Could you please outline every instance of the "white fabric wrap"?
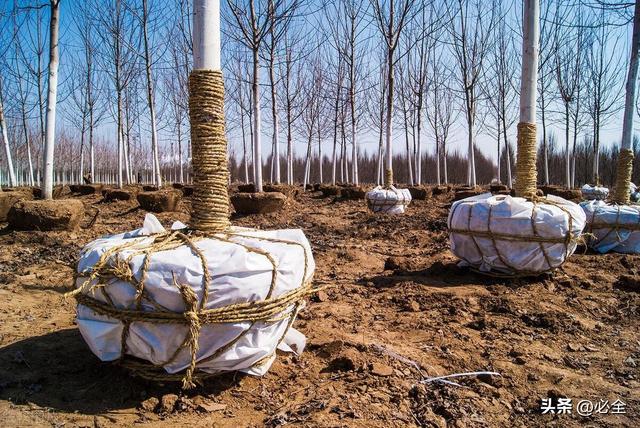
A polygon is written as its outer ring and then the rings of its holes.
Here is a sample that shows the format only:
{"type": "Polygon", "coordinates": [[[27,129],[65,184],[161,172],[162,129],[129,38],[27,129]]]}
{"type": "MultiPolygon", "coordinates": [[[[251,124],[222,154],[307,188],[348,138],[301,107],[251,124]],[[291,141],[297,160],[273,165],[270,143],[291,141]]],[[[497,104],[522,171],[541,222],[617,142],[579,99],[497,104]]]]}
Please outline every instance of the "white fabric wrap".
{"type": "Polygon", "coordinates": [[[585,184],[581,189],[582,195],[584,199],[591,200],[603,200],[607,198],[609,193],[609,189],[605,187],[597,186],[592,186],[585,184]]]}
{"type": "Polygon", "coordinates": [[[366,193],[366,197],[367,203],[372,212],[382,212],[392,214],[401,214],[405,212],[406,205],[407,207],[412,199],[409,189],[398,189],[393,186],[384,189],[381,185],[377,187],[366,193]]]}
{"type": "Polygon", "coordinates": [[[624,205],[610,205],[602,201],[589,201],[580,204],[586,215],[588,225],[587,230],[593,235],[588,241],[589,247],[601,253],[605,253],[610,251],[634,254],[640,253],[640,230],[637,230],[640,225],[640,208],[636,206],[624,205]],[[604,225],[610,225],[610,227],[600,227],[604,225]],[[631,227],[626,229],[625,226],[631,227]]]}
{"type": "MultiPolygon", "coordinates": [[[[269,290],[272,274],[272,265],[264,255],[251,252],[238,245],[213,239],[201,239],[195,244],[204,255],[212,278],[209,288],[209,296],[205,308],[210,309],[237,303],[264,300],[269,290]]],[[[311,280],[315,267],[309,243],[300,229],[264,231],[234,227],[233,231],[250,237],[230,236],[230,240],[267,252],[276,260],[277,278],[272,298],[302,286],[305,254],[307,258],[306,282],[311,280]],[[251,237],[262,237],[297,242],[303,246],[258,240],[251,237]]],[[[173,284],[172,274],[175,274],[178,284],[189,284],[200,299],[202,295],[203,268],[200,260],[187,246],[183,245],[175,249],[152,254],[144,287],[154,301],[172,311],[183,313],[185,308],[180,292],[173,284]]],[[[287,317],[282,320],[268,323],[258,322],[239,340],[215,359],[197,365],[197,369],[210,373],[238,370],[253,375],[264,375],[273,362],[278,341],[284,335],[289,321],[287,317]],[[253,365],[265,357],[271,357],[257,367],[253,365]]],[[[187,325],[132,322],[127,341],[127,354],[158,364],[165,363],[182,343],[187,332],[187,325]]],[[[93,352],[103,361],[111,361],[119,358],[123,325],[119,320],[97,314],[88,307],[78,304],[77,321],[80,332],[93,352]]],[[[94,265],[105,251],[112,247],[120,245],[131,239],[164,230],[156,218],[148,214],[143,228],[130,232],[97,239],[83,248],[77,272],[85,271],[94,265]]],[[[199,336],[198,360],[205,358],[249,328],[250,322],[221,324],[203,324],[199,336]]],[[[135,291],[132,285],[113,278],[106,288],[117,307],[135,309],[135,291]]],[[[306,340],[304,336],[291,327],[279,347],[284,351],[303,352],[306,340]]],[[[190,360],[190,350],[186,346],[172,364],[163,366],[168,373],[176,373],[188,367],[190,360]]],[[[135,277],[139,280],[144,256],[139,254],[131,260],[130,265],[135,277]]],[[[101,292],[95,290],[88,293],[91,297],[106,302],[101,292]]],[[[126,249],[119,253],[123,259],[132,252],[126,249]]],[[[75,285],[80,286],[87,278],[79,277],[75,285]]],[[[144,303],[143,309],[154,310],[150,304],[144,303]]],[[[185,227],[179,223],[172,228],[185,227]]],[[[151,243],[151,237],[142,239],[151,243]]]]}
{"type": "Polygon", "coordinates": [[[532,224],[533,203],[522,198],[486,193],[454,202],[449,213],[448,223],[452,253],[461,259],[461,264],[486,272],[494,271],[508,274],[544,272],[559,266],[574,252],[577,245],[575,241],[581,233],[585,225],[585,214],[578,205],[553,195],[546,198],[554,204],[537,203],[533,221],[539,237],[563,240],[568,232],[571,217],[571,234],[573,238],[567,247],[565,243],[533,242],[527,239],[535,236],[532,224]],[[474,232],[515,235],[517,240],[473,236],[474,232]],[[457,232],[470,230],[470,234],[457,232]],[[542,248],[548,257],[548,262],[543,252],[542,248]]]}

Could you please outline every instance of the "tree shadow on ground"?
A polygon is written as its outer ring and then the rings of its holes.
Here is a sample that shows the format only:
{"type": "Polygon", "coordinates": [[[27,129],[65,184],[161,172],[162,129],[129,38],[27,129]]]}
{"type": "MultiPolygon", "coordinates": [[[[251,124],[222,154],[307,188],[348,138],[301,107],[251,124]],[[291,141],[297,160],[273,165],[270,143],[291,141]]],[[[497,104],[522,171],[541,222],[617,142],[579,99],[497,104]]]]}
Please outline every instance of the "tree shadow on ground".
{"type": "Polygon", "coordinates": [[[537,276],[511,278],[507,277],[489,275],[474,271],[466,267],[459,267],[456,262],[442,262],[438,261],[424,269],[413,270],[403,269],[394,269],[391,274],[385,274],[362,278],[361,283],[372,283],[377,288],[390,288],[409,282],[436,288],[446,288],[475,285],[480,286],[507,285],[513,288],[518,288],[550,278],[550,274],[545,274],[537,276]]]}
{"type": "MultiPolygon", "coordinates": [[[[133,377],[131,373],[113,363],[101,362],[90,350],[83,340],[77,328],[71,328],[25,339],[0,348],[0,399],[9,401],[16,405],[33,403],[39,406],[67,412],[78,412],[82,414],[99,414],[115,410],[136,407],[147,397],[180,392],[180,382],[160,384],[133,377]]],[[[230,373],[206,380],[206,386],[189,390],[187,395],[215,395],[237,385],[244,375],[237,373],[230,373]]]]}

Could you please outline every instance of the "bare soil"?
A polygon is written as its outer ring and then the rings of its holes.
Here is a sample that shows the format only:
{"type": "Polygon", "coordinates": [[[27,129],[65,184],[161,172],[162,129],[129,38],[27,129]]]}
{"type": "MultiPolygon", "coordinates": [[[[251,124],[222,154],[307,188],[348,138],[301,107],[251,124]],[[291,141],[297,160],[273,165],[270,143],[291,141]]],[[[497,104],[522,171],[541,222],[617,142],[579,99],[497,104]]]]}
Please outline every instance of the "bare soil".
{"type": "MultiPolygon", "coordinates": [[[[173,426],[240,427],[281,425],[381,427],[397,426],[514,427],[638,426],[640,422],[640,279],[638,275],[640,256],[577,253],[553,276],[510,280],[481,276],[458,267],[448,248],[446,218],[451,192],[413,202],[402,217],[369,214],[363,201],[322,197],[322,192],[308,192],[288,201],[282,212],[233,218],[234,224],[262,228],[302,228],[312,244],[317,265],[316,282],[330,286],[313,298],[294,325],[308,337],[308,348],[298,357],[281,353],[268,374],[260,379],[232,373],[209,381],[206,386],[182,393],[176,384],[161,385],[138,379],[112,363],[101,363],[85,345],[74,323],[74,302],[61,297],[72,286],[74,266],[81,247],[98,236],[139,228],[145,215],[134,200],[102,203],[99,195],[75,196],[85,204],[84,228],[71,232],[36,232],[0,230],[0,425],[5,427],[30,426],[78,427],[173,426]],[[581,400],[624,400],[627,413],[579,417],[574,404],[581,400]],[[540,400],[547,397],[567,397],[573,399],[572,415],[541,415],[540,400]],[[454,378],[460,387],[437,382],[421,383],[423,378],[479,370],[492,370],[502,375],[454,378]]],[[[162,224],[188,220],[189,198],[184,199],[179,212],[157,214],[162,224]]]]}

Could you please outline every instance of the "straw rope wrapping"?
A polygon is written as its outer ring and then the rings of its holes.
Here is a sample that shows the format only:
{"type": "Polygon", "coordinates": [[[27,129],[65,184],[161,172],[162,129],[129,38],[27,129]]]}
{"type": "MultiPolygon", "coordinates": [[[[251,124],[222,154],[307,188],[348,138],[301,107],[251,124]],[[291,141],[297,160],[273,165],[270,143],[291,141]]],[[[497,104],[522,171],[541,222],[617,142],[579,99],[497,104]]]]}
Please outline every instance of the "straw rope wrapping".
{"type": "MultiPolygon", "coordinates": [[[[121,338],[121,364],[143,378],[158,381],[182,381],[183,389],[193,388],[196,383],[215,374],[196,372],[196,365],[210,361],[218,357],[241,339],[257,322],[274,323],[288,319],[285,331],[278,341],[278,346],[285,337],[306,297],[320,289],[312,287],[310,281],[304,282],[308,268],[308,255],[303,245],[298,242],[243,234],[237,231],[205,236],[196,232],[189,235],[176,231],[137,238],[133,238],[104,252],[93,267],[77,275],[86,279],[79,287],[64,296],[74,296],[78,303],[92,309],[95,313],[122,321],[124,327],[121,338]],[[205,238],[238,245],[247,251],[264,256],[272,266],[272,275],[267,295],[264,300],[239,303],[205,310],[211,278],[205,257],[195,243],[205,238]],[[176,249],[185,244],[200,259],[203,271],[202,298],[198,303],[197,295],[190,285],[179,284],[173,274],[173,284],[179,291],[184,303],[184,313],[174,312],[163,307],[151,299],[143,287],[151,257],[154,253],[176,249]],[[187,325],[188,329],[183,341],[168,360],[157,365],[126,357],[126,344],[129,333],[129,326],[134,322],[187,325]],[[232,240],[235,238],[244,238],[296,246],[302,249],[304,256],[302,282],[299,287],[276,297],[272,297],[277,278],[277,262],[267,251],[232,240]],[[239,335],[215,351],[210,356],[197,360],[200,329],[207,324],[235,323],[250,322],[250,326],[239,335]],[[125,281],[136,289],[135,308],[117,308],[107,289],[114,279],[125,281]],[[183,349],[188,349],[191,362],[184,373],[168,374],[163,367],[174,362],[183,349]],[[144,256],[138,281],[131,267],[133,257],[144,256]],[[89,296],[93,291],[101,293],[107,302],[89,296]],[[151,305],[154,310],[145,310],[142,301],[151,305]],[[126,259],[122,257],[125,251],[130,252],[126,259]]],[[[260,365],[274,354],[270,354],[255,364],[260,365]]]]}
{"type": "MultiPolygon", "coordinates": [[[[450,239],[453,240],[453,235],[458,234],[471,237],[474,247],[482,259],[486,259],[486,255],[477,239],[489,239],[496,256],[505,267],[503,273],[481,272],[490,275],[511,278],[538,275],[551,272],[559,267],[562,263],[553,265],[545,244],[564,244],[563,262],[569,255],[569,247],[582,242],[578,232],[574,237],[574,219],[570,212],[560,204],[545,198],[533,197],[526,200],[532,203],[530,222],[531,226],[531,234],[527,235],[498,232],[491,229],[491,224],[493,205],[489,205],[489,212],[487,218],[487,227],[486,231],[471,230],[471,221],[473,213],[473,205],[478,201],[467,201],[463,200],[453,206],[450,218],[453,219],[458,209],[464,205],[471,205],[468,211],[466,228],[454,228],[449,224],[450,239]],[[530,243],[537,243],[544,257],[547,268],[540,271],[534,271],[518,268],[509,263],[510,257],[499,251],[497,241],[504,241],[530,243]],[[537,210],[539,206],[545,204],[555,206],[561,210],[567,217],[568,227],[567,231],[563,236],[555,237],[541,237],[536,226],[537,210]]],[[[471,266],[475,266],[470,260],[458,254],[459,257],[471,266]]]]}
{"type": "Polygon", "coordinates": [[[384,188],[389,189],[394,184],[393,171],[392,169],[385,169],[384,182],[384,188]]]}
{"type": "Polygon", "coordinates": [[[615,182],[615,191],[613,197],[613,201],[620,204],[630,204],[630,186],[633,167],[634,154],[632,150],[626,149],[620,150],[617,167],[615,182]]]}
{"type": "Polygon", "coordinates": [[[517,150],[516,181],[515,188],[517,196],[528,198],[535,197],[537,189],[537,177],[536,160],[537,156],[536,147],[536,123],[519,122],[517,128],[517,150]]]}
{"type": "Polygon", "coordinates": [[[591,220],[587,224],[588,232],[584,234],[589,237],[588,242],[589,246],[595,246],[597,242],[604,241],[613,233],[615,233],[617,242],[623,242],[619,232],[621,231],[640,232],[640,214],[638,217],[638,223],[629,223],[621,224],[620,221],[621,209],[622,205],[613,203],[615,204],[611,205],[616,207],[616,218],[613,224],[602,221],[595,221],[599,211],[602,211],[600,207],[595,208],[591,216],[591,220]],[[608,231],[602,237],[598,238],[594,231],[596,230],[604,230],[608,231]]]}
{"type": "Polygon", "coordinates": [[[387,212],[396,207],[402,206],[406,208],[410,204],[411,200],[409,197],[409,199],[405,198],[404,194],[397,189],[391,187],[383,189],[389,191],[388,193],[385,193],[384,199],[372,199],[367,196],[366,199],[368,208],[373,212],[387,212]],[[391,190],[395,196],[396,194],[396,198],[389,197],[391,190]]]}
{"type": "Polygon", "coordinates": [[[221,71],[205,70],[192,70],[189,79],[189,108],[192,146],[194,191],[192,201],[192,224],[195,229],[203,231],[218,232],[223,231],[229,227],[228,172],[224,116],[224,88],[222,75],[221,71]]]}

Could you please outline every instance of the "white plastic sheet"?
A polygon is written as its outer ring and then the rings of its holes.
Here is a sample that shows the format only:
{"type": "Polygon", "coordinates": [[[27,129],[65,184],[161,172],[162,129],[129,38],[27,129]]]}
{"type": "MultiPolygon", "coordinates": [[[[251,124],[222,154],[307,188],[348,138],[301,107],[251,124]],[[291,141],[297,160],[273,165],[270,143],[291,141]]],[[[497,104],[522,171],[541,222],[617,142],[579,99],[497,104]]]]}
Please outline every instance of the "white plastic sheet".
{"type": "Polygon", "coordinates": [[[611,251],[622,253],[630,253],[635,254],[640,253],[640,211],[640,207],[627,205],[610,205],[602,201],[591,201],[580,203],[586,215],[587,223],[587,231],[593,235],[588,240],[589,247],[601,253],[605,253],[611,251]]]}
{"type": "Polygon", "coordinates": [[[585,226],[585,214],[578,205],[555,196],[548,197],[549,204],[538,203],[533,214],[534,204],[522,198],[486,193],[454,202],[449,213],[448,224],[450,232],[451,251],[460,258],[462,264],[487,272],[493,271],[507,274],[530,273],[541,273],[560,266],[576,249],[576,241],[585,226]],[[533,242],[533,236],[556,240],[560,242],[533,242]],[[571,225],[571,238],[568,245],[564,242],[571,225]],[[508,235],[509,238],[495,236],[499,234],[508,235]]]}
{"type": "MultiPolygon", "coordinates": [[[[252,327],[250,322],[219,324],[204,324],[200,330],[198,360],[206,358],[246,330],[243,337],[214,359],[197,365],[198,369],[210,373],[238,370],[253,375],[264,375],[275,358],[276,346],[285,333],[289,318],[274,322],[257,322],[252,327]]],[[[249,251],[239,245],[212,239],[196,240],[197,247],[204,254],[212,280],[209,286],[209,296],[206,309],[216,308],[236,303],[264,300],[267,296],[272,276],[272,263],[263,255],[249,251]]],[[[302,283],[311,280],[315,266],[309,243],[300,229],[265,231],[242,228],[233,229],[244,236],[229,235],[228,239],[269,253],[277,264],[277,278],[272,298],[300,287],[302,283]],[[291,241],[301,245],[272,242],[258,238],[265,238],[291,241]],[[307,260],[307,271],[303,279],[305,253],[307,260]]],[[[153,253],[148,269],[145,289],[155,302],[169,310],[181,313],[186,309],[179,291],[173,284],[173,274],[179,284],[188,284],[201,299],[203,271],[201,261],[186,245],[174,249],[153,253]]],[[[181,344],[187,332],[187,325],[132,322],[127,341],[127,354],[158,364],[166,362],[181,344]]],[[[81,334],[93,352],[103,361],[116,360],[120,355],[123,325],[120,321],[97,314],[88,307],[78,305],[77,321],[81,334]]],[[[165,230],[153,215],[147,214],[143,228],[130,232],[97,239],[83,248],[77,272],[84,272],[95,264],[105,251],[133,239],[149,243],[152,238],[144,236],[165,230]]],[[[113,278],[106,288],[111,298],[118,308],[134,309],[135,290],[129,283],[113,278]]],[[[304,335],[291,328],[280,344],[280,349],[299,353],[303,351],[306,341],[304,335]]],[[[181,350],[174,362],[163,367],[169,373],[181,372],[190,364],[190,353],[188,348],[181,350]]],[[[132,271],[139,280],[144,256],[133,256],[130,265],[132,271]]],[[[95,290],[88,292],[91,297],[106,302],[101,292],[95,290]]],[[[125,249],[120,254],[123,259],[133,251],[125,249]]],[[[75,286],[80,286],[87,278],[79,277],[75,286]]],[[[154,310],[146,301],[143,305],[144,310],[154,310]]],[[[175,223],[173,228],[182,228],[183,224],[175,223]]]]}
{"type": "Polygon", "coordinates": [[[589,184],[585,184],[581,189],[582,195],[584,199],[589,200],[603,200],[607,198],[609,193],[609,189],[605,187],[599,186],[590,186],[589,184]]]}
{"type": "Polygon", "coordinates": [[[411,195],[408,189],[398,189],[393,186],[389,188],[383,188],[382,186],[379,186],[366,193],[366,197],[367,203],[372,212],[382,212],[390,214],[402,214],[411,201],[411,195]]]}

